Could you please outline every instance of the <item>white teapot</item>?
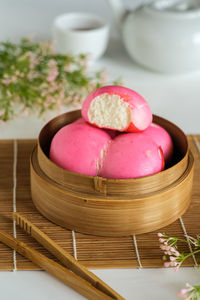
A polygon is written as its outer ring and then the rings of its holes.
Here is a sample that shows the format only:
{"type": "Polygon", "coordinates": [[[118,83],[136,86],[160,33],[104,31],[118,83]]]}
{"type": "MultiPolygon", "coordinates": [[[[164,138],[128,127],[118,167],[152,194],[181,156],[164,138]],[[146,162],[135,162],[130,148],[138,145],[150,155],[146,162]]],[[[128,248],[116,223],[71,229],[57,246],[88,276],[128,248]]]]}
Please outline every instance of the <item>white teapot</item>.
{"type": "Polygon", "coordinates": [[[168,72],[175,73],[186,72],[200,69],[200,0],[157,0],[142,6],[133,11],[129,12],[124,9],[120,0],[108,0],[120,28],[125,46],[129,54],[136,62],[150,69],[162,72],[168,72]]]}

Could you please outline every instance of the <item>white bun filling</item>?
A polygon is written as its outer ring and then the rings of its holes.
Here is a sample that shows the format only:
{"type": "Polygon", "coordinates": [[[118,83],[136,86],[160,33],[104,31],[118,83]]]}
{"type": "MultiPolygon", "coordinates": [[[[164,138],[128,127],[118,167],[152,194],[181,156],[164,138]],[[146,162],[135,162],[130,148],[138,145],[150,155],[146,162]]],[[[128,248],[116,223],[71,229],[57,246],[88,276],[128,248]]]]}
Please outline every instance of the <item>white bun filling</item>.
{"type": "Polygon", "coordinates": [[[123,130],[128,127],[131,121],[131,112],[128,106],[128,103],[124,102],[120,97],[121,96],[114,94],[112,95],[105,93],[93,98],[95,99],[91,102],[90,107],[88,111],[88,117],[90,122],[99,126],[100,127],[104,127],[119,130],[123,130]]]}

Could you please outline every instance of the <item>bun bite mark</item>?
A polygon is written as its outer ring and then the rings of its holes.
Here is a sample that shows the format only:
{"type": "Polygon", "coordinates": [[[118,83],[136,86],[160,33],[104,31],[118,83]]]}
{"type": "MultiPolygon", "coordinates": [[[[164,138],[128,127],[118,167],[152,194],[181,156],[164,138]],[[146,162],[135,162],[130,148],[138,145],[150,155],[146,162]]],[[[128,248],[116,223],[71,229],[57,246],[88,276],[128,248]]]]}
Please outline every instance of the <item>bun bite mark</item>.
{"type": "Polygon", "coordinates": [[[88,113],[89,122],[99,127],[110,128],[112,128],[120,131],[125,129],[129,127],[129,125],[131,122],[131,111],[127,102],[118,95],[116,94],[112,94],[104,93],[94,98],[94,99],[91,103],[88,113]]]}

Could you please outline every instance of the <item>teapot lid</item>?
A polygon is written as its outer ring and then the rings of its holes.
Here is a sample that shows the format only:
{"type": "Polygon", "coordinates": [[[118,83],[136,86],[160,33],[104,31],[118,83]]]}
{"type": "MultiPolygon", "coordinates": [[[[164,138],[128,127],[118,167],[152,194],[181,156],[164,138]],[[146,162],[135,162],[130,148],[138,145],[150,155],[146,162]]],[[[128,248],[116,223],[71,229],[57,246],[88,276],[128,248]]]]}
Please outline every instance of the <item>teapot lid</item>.
{"type": "Polygon", "coordinates": [[[162,15],[168,14],[169,15],[175,15],[176,17],[180,16],[189,17],[194,17],[200,14],[200,1],[198,0],[156,0],[152,1],[146,1],[146,3],[143,3],[143,8],[156,13],[163,13],[162,15]]]}

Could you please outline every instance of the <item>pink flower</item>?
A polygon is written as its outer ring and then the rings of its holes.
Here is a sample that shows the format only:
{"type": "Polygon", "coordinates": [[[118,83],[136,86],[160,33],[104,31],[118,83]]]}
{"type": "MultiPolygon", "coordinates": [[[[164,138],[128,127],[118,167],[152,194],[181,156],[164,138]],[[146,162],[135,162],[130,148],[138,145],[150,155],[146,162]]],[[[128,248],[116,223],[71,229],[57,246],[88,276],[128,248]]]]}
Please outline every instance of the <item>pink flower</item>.
{"type": "Polygon", "coordinates": [[[49,68],[53,68],[57,67],[57,64],[55,60],[54,59],[50,59],[48,63],[49,68]]]}
{"type": "Polygon", "coordinates": [[[55,102],[55,98],[50,95],[48,95],[46,99],[47,102],[50,103],[54,103],[55,102]]]}
{"type": "Polygon", "coordinates": [[[49,104],[48,102],[44,102],[44,107],[47,108],[48,108],[49,104]]]}
{"type": "Polygon", "coordinates": [[[177,250],[173,247],[170,247],[170,249],[173,253],[174,252],[177,250]]]}
{"type": "Polygon", "coordinates": [[[56,62],[54,59],[51,59],[48,64],[49,70],[47,78],[48,83],[49,82],[53,82],[55,80],[59,73],[58,74],[58,70],[56,62]]]}
{"type": "Polygon", "coordinates": [[[11,79],[2,79],[2,83],[6,85],[7,86],[11,83],[11,79]]]}
{"type": "Polygon", "coordinates": [[[164,267],[166,267],[166,268],[171,266],[171,262],[164,262],[164,267]]]}
{"type": "Polygon", "coordinates": [[[179,293],[178,292],[177,297],[184,298],[186,298],[188,295],[188,289],[181,289],[179,293]]]}
{"type": "Polygon", "coordinates": [[[173,252],[174,255],[178,257],[180,254],[178,251],[173,252]]]}
{"type": "Polygon", "coordinates": [[[175,261],[176,259],[176,257],[172,256],[170,256],[170,261],[175,261]]]}
{"type": "Polygon", "coordinates": [[[17,77],[15,76],[10,77],[6,76],[5,75],[3,80],[2,78],[2,83],[3,83],[7,86],[11,83],[16,83],[17,81],[17,77]]]}
{"type": "Polygon", "coordinates": [[[171,247],[170,250],[173,254],[174,255],[178,257],[180,254],[174,247],[171,247]]]}
{"type": "Polygon", "coordinates": [[[165,241],[165,239],[161,238],[159,238],[159,242],[162,243],[166,242],[165,241]]]}
{"type": "Polygon", "coordinates": [[[166,245],[162,245],[161,243],[160,248],[163,250],[168,250],[166,251],[170,250],[170,247],[166,245]]]}
{"type": "Polygon", "coordinates": [[[11,81],[13,83],[17,82],[17,77],[16,76],[12,76],[11,81]]]}
{"type": "Polygon", "coordinates": [[[58,75],[58,71],[56,70],[52,70],[49,74],[47,78],[47,81],[50,82],[54,81],[58,75]]]}
{"type": "Polygon", "coordinates": [[[57,90],[59,90],[59,86],[58,85],[54,80],[54,79],[53,77],[53,81],[49,81],[51,82],[51,84],[48,89],[49,92],[52,93],[56,91],[57,90]]]}
{"type": "Polygon", "coordinates": [[[176,273],[179,269],[180,265],[178,264],[179,265],[175,266],[174,270],[176,273]]]}
{"type": "Polygon", "coordinates": [[[62,99],[62,101],[65,97],[65,91],[64,90],[60,90],[59,95],[60,99],[62,99]]]}

